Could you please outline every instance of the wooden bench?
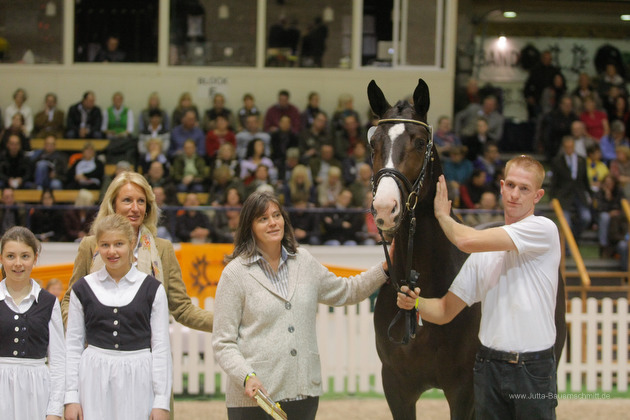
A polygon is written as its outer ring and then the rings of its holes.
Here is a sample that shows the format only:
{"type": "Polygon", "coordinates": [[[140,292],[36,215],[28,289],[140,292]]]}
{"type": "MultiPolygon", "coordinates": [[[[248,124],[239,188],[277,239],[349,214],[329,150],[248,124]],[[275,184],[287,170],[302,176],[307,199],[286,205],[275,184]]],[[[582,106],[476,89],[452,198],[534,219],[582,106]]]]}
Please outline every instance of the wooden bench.
{"type": "MultiPolygon", "coordinates": [[[[60,151],[77,152],[82,151],[85,144],[89,142],[93,144],[96,151],[101,151],[105,149],[109,143],[109,140],[103,139],[56,139],[56,149],[60,151]]],[[[34,150],[43,149],[45,139],[30,139],[31,148],[34,150]]]]}
{"type": "MultiPolygon", "coordinates": [[[[199,201],[200,205],[209,205],[208,201],[209,195],[208,193],[196,193],[199,201]]],[[[178,192],[177,195],[178,202],[182,205],[183,205],[187,194],[189,194],[185,192],[178,192]]]]}
{"type": "MultiPolygon", "coordinates": [[[[14,191],[14,197],[16,202],[31,203],[40,203],[42,191],[35,189],[19,189],[14,191]]],[[[56,203],[61,204],[74,203],[79,192],[79,190],[54,190],[53,193],[56,203]]],[[[100,195],[100,190],[89,190],[92,195],[97,203],[100,195]]]]}

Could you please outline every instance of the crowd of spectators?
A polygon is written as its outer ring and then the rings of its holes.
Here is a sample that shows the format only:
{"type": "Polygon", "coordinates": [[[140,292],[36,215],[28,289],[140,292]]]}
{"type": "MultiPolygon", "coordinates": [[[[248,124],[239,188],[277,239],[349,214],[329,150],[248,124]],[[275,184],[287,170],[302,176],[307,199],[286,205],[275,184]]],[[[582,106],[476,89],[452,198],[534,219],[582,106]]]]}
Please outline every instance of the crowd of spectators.
{"type": "MultiPolygon", "coordinates": [[[[0,138],[0,186],[14,188],[103,190],[111,180],[104,168],[115,163],[118,171],[135,167],[164,198],[164,205],[209,206],[236,208],[251,192],[262,189],[274,190],[286,206],[292,208],[300,242],[314,244],[364,244],[377,242],[378,234],[369,215],[359,210],[370,206],[371,176],[370,155],[365,136],[373,121],[370,113],[363,122],[350,94],[339,95],[337,107],[330,114],[321,109],[319,93],[310,93],[302,110],[292,102],[288,90],[279,91],[277,101],[265,111],[258,107],[252,94],[243,95],[241,108],[234,111],[227,107],[227,98],[219,92],[211,98],[212,107],[201,112],[188,92],[182,93],[172,113],[162,107],[158,93],[149,94],[146,108],[135,112],[125,105],[123,92],[113,93],[110,106],[98,107],[94,92],[88,91],[66,112],[57,108],[57,95],[46,94],[40,111],[35,114],[27,104],[26,91],[17,89],[9,106],[4,111],[4,129],[0,138]],[[88,140],[80,153],[69,155],[56,149],[57,139],[109,139],[107,148],[98,152],[88,140]],[[44,138],[44,148],[31,151],[30,138],[44,138]],[[184,202],[175,201],[176,192],[188,194],[184,202]],[[302,211],[309,208],[330,209],[331,213],[302,211]],[[197,192],[208,198],[207,202],[200,202],[197,192]]],[[[630,194],[630,160],[628,92],[614,65],[608,65],[604,74],[593,77],[582,73],[573,91],[568,88],[562,72],[552,64],[550,53],[542,52],[539,64],[533,67],[523,90],[530,123],[536,127],[531,149],[544,155],[555,177],[550,194],[561,199],[578,239],[581,230],[600,225],[606,219],[595,195],[609,174],[621,196],[630,194]],[[568,147],[578,156],[567,158],[566,138],[574,140],[568,147]],[[567,165],[578,162],[579,174],[567,165]]],[[[437,118],[434,137],[455,208],[479,210],[463,220],[470,224],[495,223],[504,162],[500,155],[505,124],[500,90],[473,80],[456,96],[456,114],[437,118]]],[[[231,242],[236,220],[233,213],[221,209],[208,212],[165,212],[165,220],[161,225],[164,236],[175,241],[231,242]]],[[[602,253],[610,255],[611,243],[599,228],[602,253]]]]}

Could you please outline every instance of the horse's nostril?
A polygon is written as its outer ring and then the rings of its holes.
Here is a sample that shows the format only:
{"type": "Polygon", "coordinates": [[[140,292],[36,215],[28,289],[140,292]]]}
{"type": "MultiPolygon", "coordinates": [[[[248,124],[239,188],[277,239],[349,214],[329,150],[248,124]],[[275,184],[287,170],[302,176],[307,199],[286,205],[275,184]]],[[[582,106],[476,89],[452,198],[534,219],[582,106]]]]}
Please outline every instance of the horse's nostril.
{"type": "Polygon", "coordinates": [[[396,213],[398,209],[398,204],[399,203],[395,202],[391,212],[392,215],[396,213]]]}
{"type": "Polygon", "coordinates": [[[382,218],[378,218],[376,221],[376,222],[379,227],[384,225],[384,220],[382,218]]]}

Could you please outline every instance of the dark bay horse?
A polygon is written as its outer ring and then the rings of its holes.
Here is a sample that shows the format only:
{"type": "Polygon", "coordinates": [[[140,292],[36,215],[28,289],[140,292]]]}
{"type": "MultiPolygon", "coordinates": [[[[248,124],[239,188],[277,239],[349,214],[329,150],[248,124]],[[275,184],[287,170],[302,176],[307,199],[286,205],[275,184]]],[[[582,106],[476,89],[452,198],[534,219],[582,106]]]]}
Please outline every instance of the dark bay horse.
{"type": "MultiPolygon", "coordinates": [[[[374,81],[368,85],[368,96],[371,108],[380,119],[379,126],[368,135],[373,154],[374,190],[373,210],[378,227],[389,237],[394,238],[394,252],[390,274],[393,278],[404,279],[409,277],[408,266],[418,273],[418,284],[424,297],[441,297],[445,295],[467,256],[447,240],[434,215],[433,204],[438,179],[442,172],[439,156],[432,142],[431,128],[427,123],[427,114],[430,103],[428,86],[421,78],[413,94],[413,105],[401,100],[391,107],[374,81]],[[412,243],[412,261],[407,257],[412,243]],[[415,216],[415,225],[412,230],[411,216],[415,216]]],[[[374,316],[377,351],[382,363],[382,379],[387,402],[395,420],[416,419],[415,403],[422,393],[431,388],[442,389],[449,404],[452,419],[474,419],[473,368],[476,352],[479,346],[478,334],[481,312],[479,304],[467,307],[450,323],[440,326],[425,321],[406,346],[399,343],[406,332],[404,323],[400,322],[389,328],[399,309],[396,305],[396,288],[390,282],[381,287],[376,303],[374,316]]],[[[558,337],[556,349],[558,359],[567,333],[564,321],[565,298],[563,281],[560,276],[556,314],[558,337]]]]}

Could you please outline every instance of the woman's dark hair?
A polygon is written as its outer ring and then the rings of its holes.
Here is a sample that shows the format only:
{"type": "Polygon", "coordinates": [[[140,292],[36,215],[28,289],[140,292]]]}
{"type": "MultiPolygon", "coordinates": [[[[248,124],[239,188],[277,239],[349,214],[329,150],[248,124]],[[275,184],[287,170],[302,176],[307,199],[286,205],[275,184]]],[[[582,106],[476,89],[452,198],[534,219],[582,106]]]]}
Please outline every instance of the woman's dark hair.
{"type": "MultiPolygon", "coordinates": [[[[255,147],[256,143],[261,142],[265,147],[265,144],[263,140],[259,138],[256,137],[249,142],[247,146],[246,157],[246,159],[253,157],[255,152],[255,147]]],[[[265,156],[265,150],[263,146],[263,152],[261,156],[265,156]]]]}
{"type": "Polygon", "coordinates": [[[281,242],[287,251],[292,253],[296,252],[298,245],[288,214],[281,205],[278,199],[273,193],[267,192],[253,192],[245,201],[240,212],[238,228],[235,233],[234,246],[234,252],[226,258],[227,263],[241,255],[246,258],[256,255],[256,244],[252,229],[252,225],[257,218],[264,214],[270,204],[275,204],[278,208],[284,220],[284,236],[281,242]]]}
{"type": "MultiPolygon", "coordinates": [[[[30,230],[25,227],[19,226],[14,226],[5,232],[0,241],[0,254],[4,249],[6,243],[13,241],[23,243],[32,249],[32,250],[36,258],[40,254],[41,250],[41,245],[35,236],[30,230]]],[[[3,278],[7,276],[3,266],[1,272],[3,278]]]]}
{"type": "Polygon", "coordinates": [[[53,191],[51,188],[44,188],[42,191],[42,193],[40,199],[40,204],[43,204],[43,199],[45,194],[48,193],[51,195],[53,202],[54,205],[56,202],[53,191]]]}

